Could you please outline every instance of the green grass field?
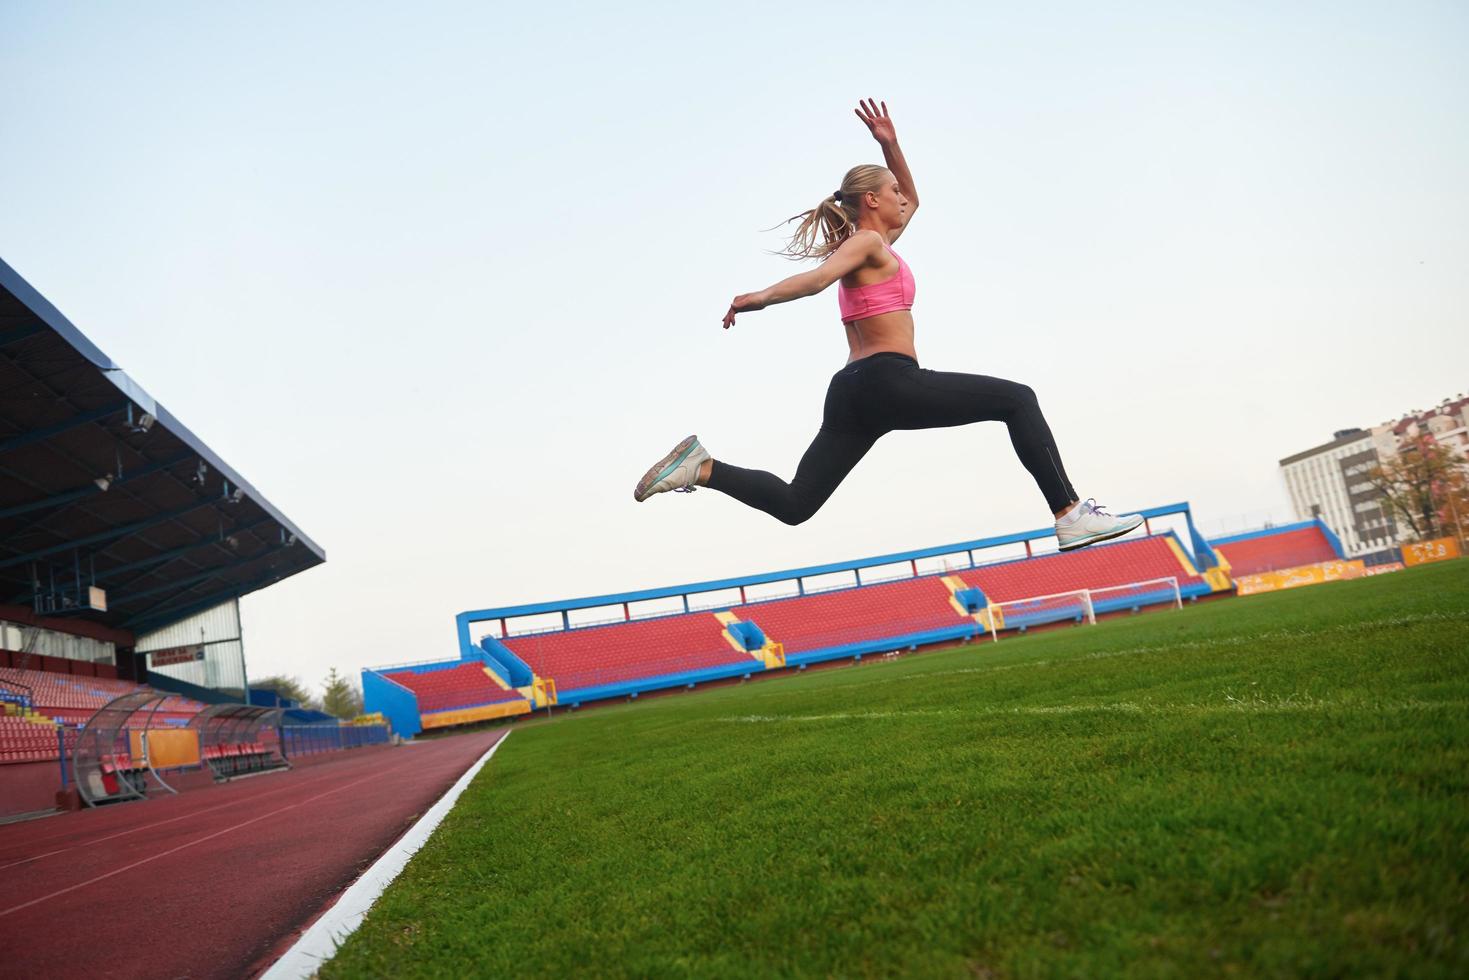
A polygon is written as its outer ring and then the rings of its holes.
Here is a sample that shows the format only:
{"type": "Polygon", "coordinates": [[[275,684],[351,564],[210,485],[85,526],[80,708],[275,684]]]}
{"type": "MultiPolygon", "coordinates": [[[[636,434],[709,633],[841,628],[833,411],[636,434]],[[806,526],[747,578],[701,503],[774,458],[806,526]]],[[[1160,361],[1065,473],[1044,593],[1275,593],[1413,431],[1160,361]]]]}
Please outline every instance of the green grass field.
{"type": "Polygon", "coordinates": [[[330,977],[606,974],[632,976],[950,976],[954,977],[1271,975],[1469,976],[1469,560],[1373,578],[1154,613],[1001,641],[652,700],[520,725],[323,974],[330,977]]]}

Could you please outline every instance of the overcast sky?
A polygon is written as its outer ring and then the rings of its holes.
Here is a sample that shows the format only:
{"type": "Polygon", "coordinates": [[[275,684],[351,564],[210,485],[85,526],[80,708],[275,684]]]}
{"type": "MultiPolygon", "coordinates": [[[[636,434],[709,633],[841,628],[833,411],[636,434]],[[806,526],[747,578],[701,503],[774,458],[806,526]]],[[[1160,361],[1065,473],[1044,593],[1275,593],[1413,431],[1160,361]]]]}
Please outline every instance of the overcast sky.
{"type": "Polygon", "coordinates": [[[244,600],[251,674],[294,673],[315,684],[329,669],[455,656],[453,617],[458,610],[667,585],[953,542],[1049,524],[1048,511],[999,424],[886,436],[812,521],[792,529],[712,491],[631,501],[636,478],[681,437],[696,431],[716,457],[789,477],[816,429],[827,381],[848,353],[830,293],[718,325],[730,298],[794,272],[768,228],[832,192],[848,167],[882,157],[851,109],[865,95],[887,100],[924,204],[899,247],[917,277],[917,347],[924,367],[1007,376],[1035,387],[1078,490],[1120,511],[1187,499],[1207,533],[1291,518],[1277,459],[1468,389],[1469,339],[1469,8],[1462,3],[992,4],[312,4],[68,4],[6,0],[0,10],[0,255],[328,552],[328,563],[244,600]]]}

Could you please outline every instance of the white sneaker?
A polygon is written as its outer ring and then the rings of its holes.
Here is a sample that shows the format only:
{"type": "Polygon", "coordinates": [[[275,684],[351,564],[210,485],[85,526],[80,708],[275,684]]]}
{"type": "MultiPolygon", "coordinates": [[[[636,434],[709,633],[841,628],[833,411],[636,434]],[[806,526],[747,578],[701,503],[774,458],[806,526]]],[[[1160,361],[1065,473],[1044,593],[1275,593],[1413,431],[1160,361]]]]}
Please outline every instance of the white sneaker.
{"type": "Polygon", "coordinates": [[[697,436],[691,436],[679,442],[669,454],[648,470],[635,487],[634,500],[640,503],[655,494],[671,490],[679,492],[693,492],[703,462],[711,458],[698,441],[697,436]]]}
{"type": "Polygon", "coordinates": [[[1143,517],[1139,515],[1114,516],[1106,512],[1104,508],[1096,503],[1094,497],[1078,504],[1068,515],[1056,520],[1056,533],[1059,543],[1059,550],[1066,551],[1117,538],[1135,529],[1143,523],[1143,517]]]}

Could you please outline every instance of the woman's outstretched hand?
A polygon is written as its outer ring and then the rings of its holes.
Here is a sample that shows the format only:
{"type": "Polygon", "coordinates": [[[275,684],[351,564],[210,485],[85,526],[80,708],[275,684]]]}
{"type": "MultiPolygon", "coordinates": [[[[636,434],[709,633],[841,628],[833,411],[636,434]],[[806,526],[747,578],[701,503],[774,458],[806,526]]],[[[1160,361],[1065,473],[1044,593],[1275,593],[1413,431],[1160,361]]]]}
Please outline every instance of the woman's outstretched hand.
{"type": "Polygon", "coordinates": [[[895,128],[884,102],[878,102],[870,98],[859,102],[859,108],[853,110],[868,128],[873,137],[881,144],[896,143],[895,128]]]}
{"type": "Polygon", "coordinates": [[[726,330],[734,324],[737,313],[758,311],[765,308],[767,304],[761,301],[759,292],[754,294],[741,294],[733,299],[723,321],[723,326],[726,330]]]}

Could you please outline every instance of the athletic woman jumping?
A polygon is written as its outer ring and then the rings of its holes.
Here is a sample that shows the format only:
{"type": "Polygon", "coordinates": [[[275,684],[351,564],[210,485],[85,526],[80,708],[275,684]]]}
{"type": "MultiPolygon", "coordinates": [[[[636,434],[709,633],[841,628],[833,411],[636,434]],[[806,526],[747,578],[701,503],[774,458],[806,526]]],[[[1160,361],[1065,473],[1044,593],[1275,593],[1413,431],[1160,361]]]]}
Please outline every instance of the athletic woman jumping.
{"type": "Polygon", "coordinates": [[[882,148],[887,166],[863,165],[848,170],[839,190],[791,221],[800,221],[785,252],[789,257],[824,259],[817,269],[788,278],[764,290],[735,296],[722,323],[728,330],[738,314],[816,294],[837,282],[839,307],[850,352],[847,365],[832,377],[826,396],[822,424],[790,484],[773,475],[713,459],[694,435],[683,440],[639,480],[633,497],[639,502],[667,490],[689,492],[706,485],[793,526],[811,518],[881,436],[891,431],[957,426],[982,421],[1004,421],[1019,459],[1035,479],[1053,515],[1060,549],[1064,551],[1119,537],[1143,523],[1140,515],[1112,516],[1092,499],[1080,502],[1067,477],[1053,437],[1031,387],[992,377],[935,371],[919,367],[914,346],[914,278],[908,266],[890,247],[903,233],[920,203],[885,104],[867,99],[855,111],[882,148]]]}

